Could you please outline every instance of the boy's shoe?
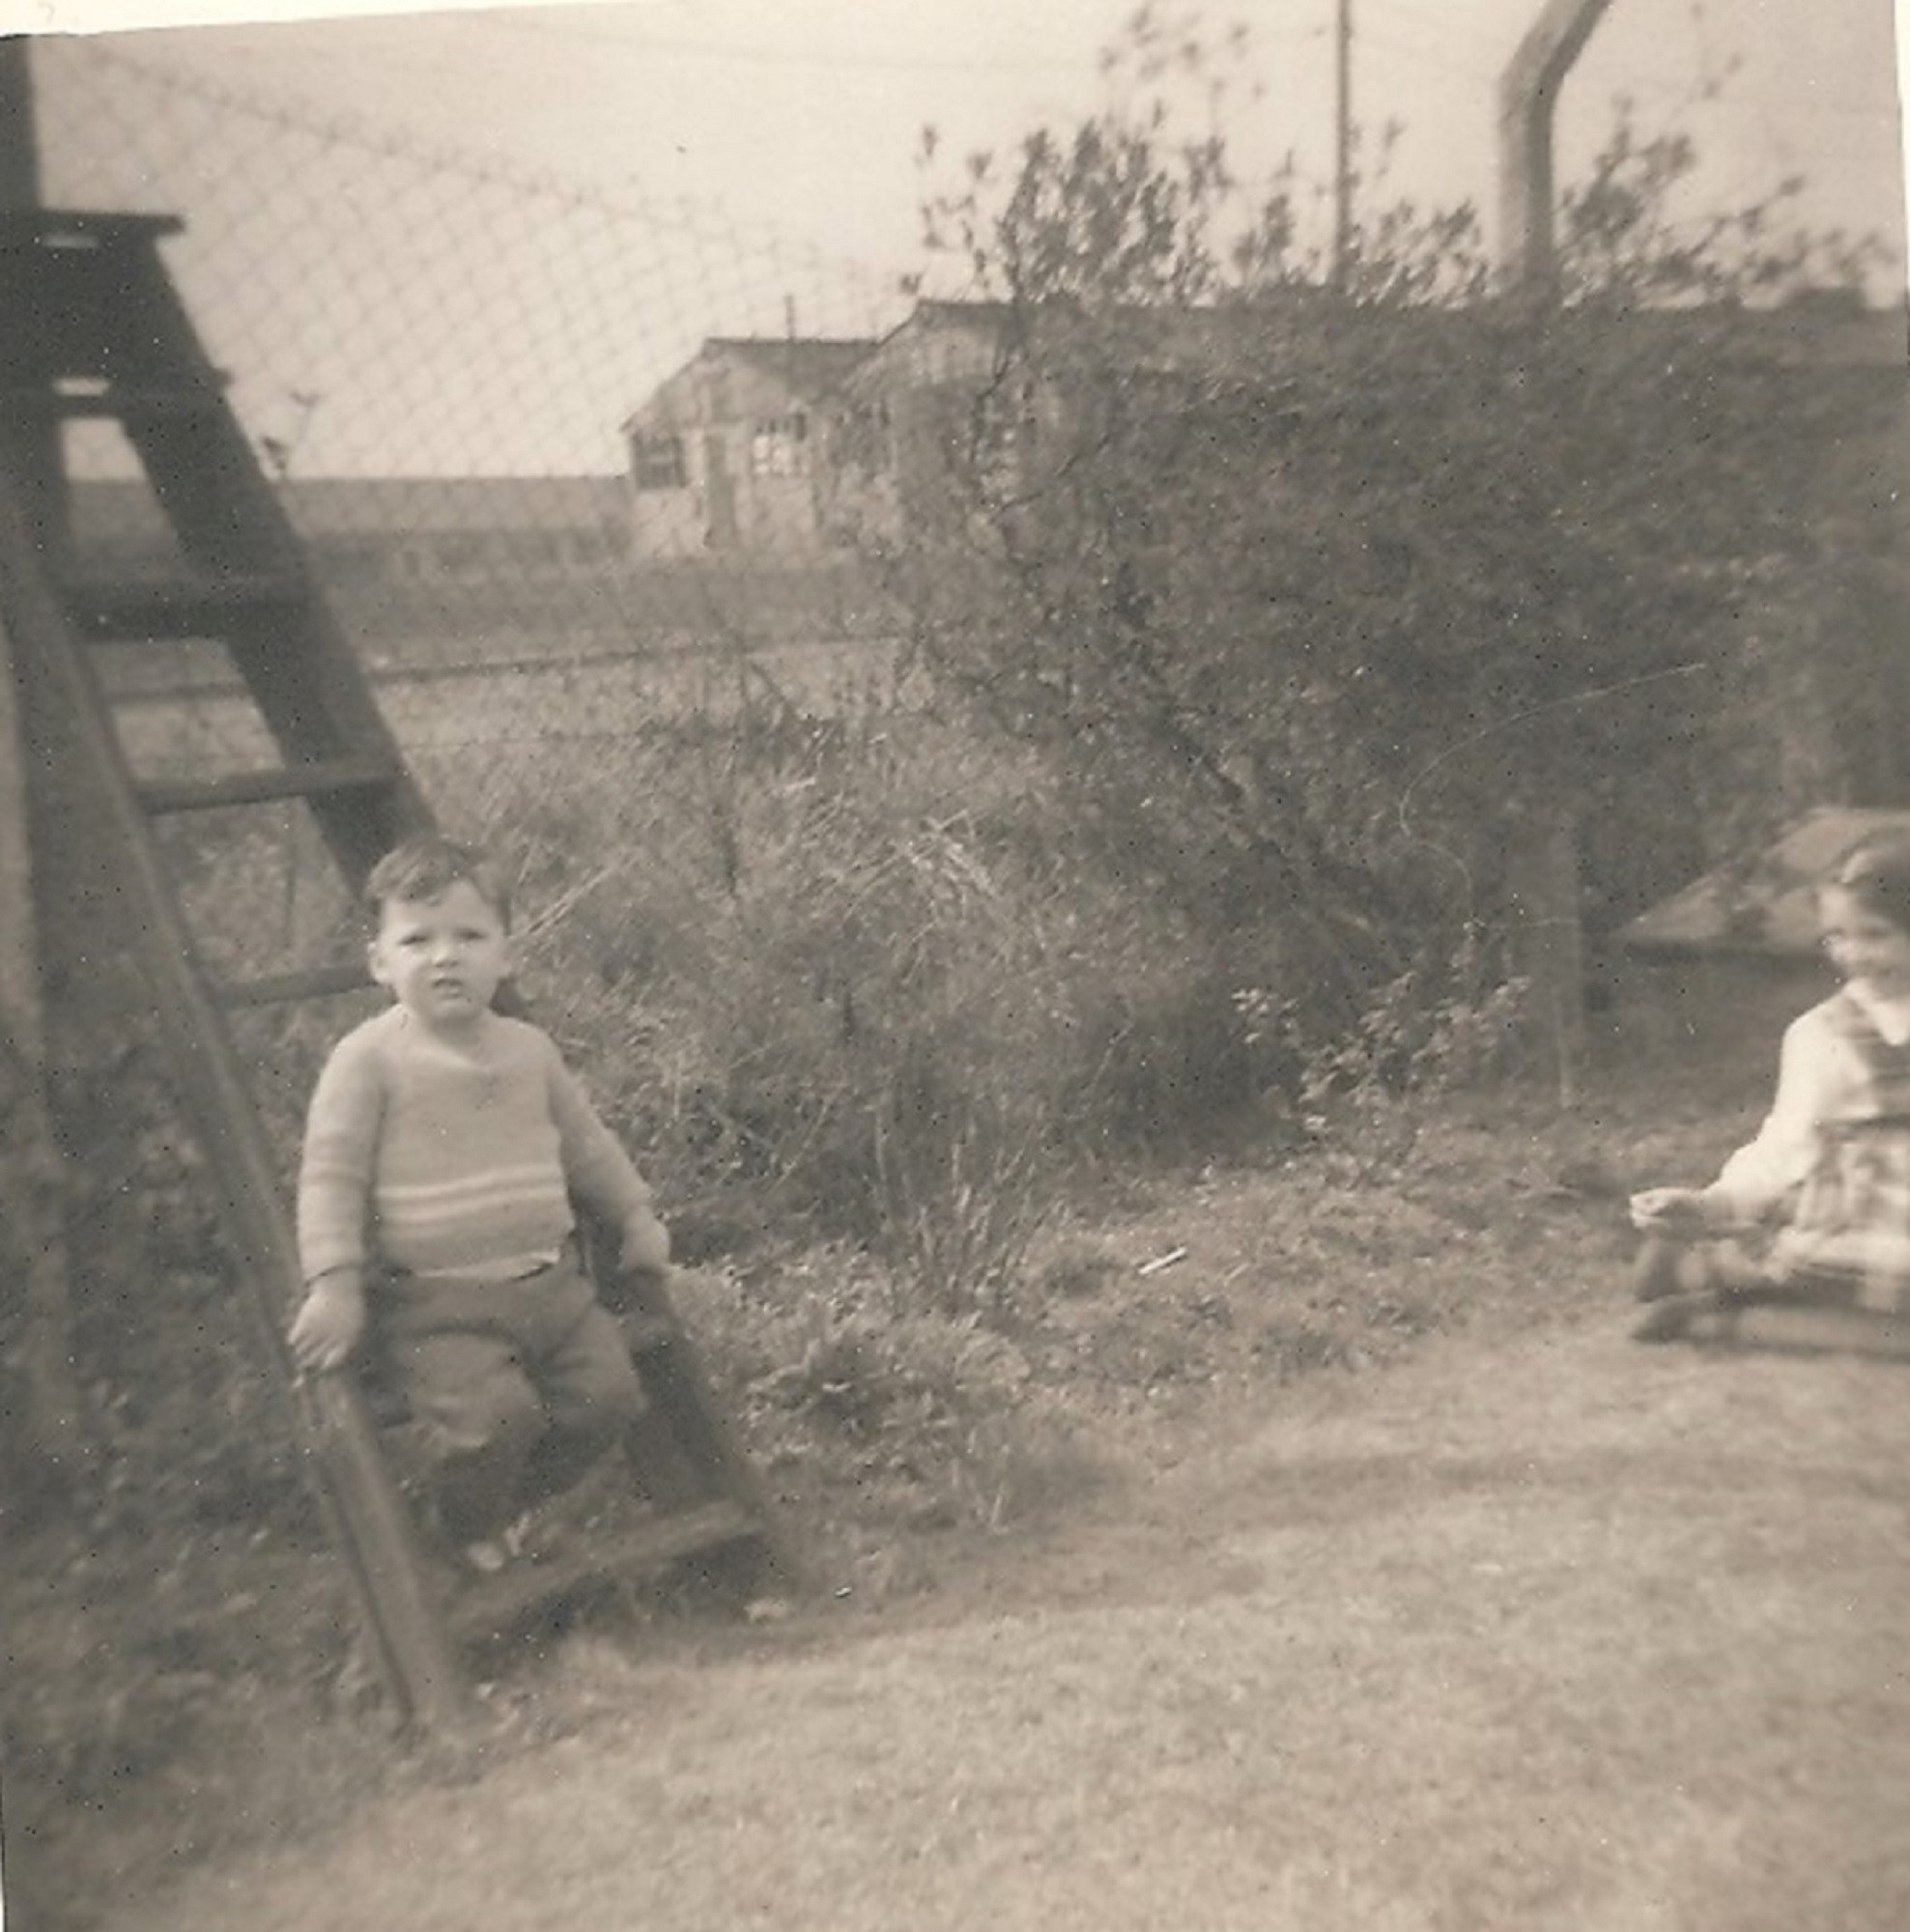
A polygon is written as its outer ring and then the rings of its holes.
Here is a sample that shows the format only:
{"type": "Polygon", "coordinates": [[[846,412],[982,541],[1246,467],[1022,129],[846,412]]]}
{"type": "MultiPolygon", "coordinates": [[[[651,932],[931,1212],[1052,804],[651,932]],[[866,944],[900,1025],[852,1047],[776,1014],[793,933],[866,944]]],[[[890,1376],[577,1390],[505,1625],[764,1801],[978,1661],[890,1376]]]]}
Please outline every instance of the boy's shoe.
{"type": "Polygon", "coordinates": [[[635,1504],[629,1468],[620,1456],[608,1452],[568,1487],[555,1494],[544,1496],[520,1516],[509,1533],[516,1538],[514,1552],[532,1562],[556,1562],[580,1543],[585,1547],[619,1521],[635,1504]]]}
{"type": "Polygon", "coordinates": [[[478,1539],[465,1544],[459,1550],[460,1560],[467,1570],[480,1577],[493,1576],[502,1571],[510,1561],[510,1553],[502,1537],[496,1539],[478,1539]]]}
{"type": "Polygon", "coordinates": [[[530,1512],[526,1511],[492,1538],[477,1539],[464,1545],[460,1550],[460,1559],[467,1569],[480,1576],[494,1576],[524,1555],[527,1546],[531,1525],[530,1512]]]}

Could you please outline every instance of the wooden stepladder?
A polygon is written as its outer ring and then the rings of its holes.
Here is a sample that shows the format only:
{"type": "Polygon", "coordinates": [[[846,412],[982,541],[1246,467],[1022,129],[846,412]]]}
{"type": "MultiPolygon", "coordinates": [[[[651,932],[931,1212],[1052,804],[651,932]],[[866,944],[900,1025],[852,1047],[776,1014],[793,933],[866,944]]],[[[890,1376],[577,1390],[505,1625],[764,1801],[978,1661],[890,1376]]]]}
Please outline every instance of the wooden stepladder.
{"type": "Polygon", "coordinates": [[[468,1709],[466,1648],[589,1582],[690,1566],[747,1589],[793,1586],[796,1568],[662,1287],[630,1286],[619,1309],[649,1401],[627,1444],[637,1508],[624,1528],[546,1563],[513,1569],[446,1605],[428,1585],[419,1547],[364,1396],[350,1376],[296,1377],[279,1337],[302,1288],[289,1214],[249,1072],[227,1017],[230,1008],[313,999],[364,985],[358,963],[219,984],[208,969],[156,833],[169,814],[300,802],[343,879],[355,892],[388,846],[432,823],[351,642],[311,578],[298,535],[229,404],[159,253],[175,217],[33,211],[0,213],[0,617],[14,654],[29,754],[73,760],[93,801],[88,832],[161,1021],[177,1094],[203,1151],[231,1250],[272,1341],[273,1360],[309,1449],[317,1492],[391,1697],[404,1719],[426,1730],[455,1725],[468,1709]],[[220,644],[281,762],[231,775],[145,782],[132,774],[90,644],[116,640],[163,650],[186,640],[220,644]],[[118,424],[170,526],[180,563],[166,575],[112,580],[88,572],[67,538],[64,424],[88,417],[118,424]]]}

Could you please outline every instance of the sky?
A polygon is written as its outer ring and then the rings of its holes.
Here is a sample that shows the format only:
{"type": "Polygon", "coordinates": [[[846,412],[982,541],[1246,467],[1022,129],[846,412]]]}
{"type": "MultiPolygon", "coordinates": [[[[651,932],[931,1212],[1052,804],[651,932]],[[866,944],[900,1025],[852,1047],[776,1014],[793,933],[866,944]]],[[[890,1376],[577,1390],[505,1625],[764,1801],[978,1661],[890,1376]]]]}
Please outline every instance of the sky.
{"type": "MultiPolygon", "coordinates": [[[[1070,125],[1105,98],[1096,60],[1133,9],[1134,0],[645,0],[490,10],[436,4],[402,14],[314,9],[292,0],[0,0],[0,25],[18,32],[121,32],[146,55],[235,86],[342,108],[426,137],[584,181],[694,199],[888,270],[915,259],[919,202],[912,163],[922,128],[933,123],[955,153],[1003,148],[1035,125],[1070,125]],[[130,31],[158,19],[182,22],[168,31],[130,31]]],[[[1881,0],[1613,0],[1568,86],[1557,124],[1561,176],[1605,132],[1616,95],[1693,128],[1721,195],[1749,199],[1789,172],[1810,176],[1812,220],[1901,236],[1903,188],[1894,6],[1881,0]]],[[[1367,128],[1404,121],[1393,179],[1426,200],[1494,202],[1494,82],[1540,0],[1352,0],[1354,118],[1367,128]]],[[[1261,101],[1230,124],[1242,159],[1269,165],[1289,150],[1321,181],[1332,164],[1333,0],[1246,0],[1211,15],[1251,21],[1261,101]]]]}
{"type": "MultiPolygon", "coordinates": [[[[1137,0],[601,0],[588,4],[315,11],[298,0],[0,0],[0,30],[32,33],[50,197],[67,205],[176,209],[187,223],[170,257],[255,434],[301,439],[302,461],[324,474],[615,469],[620,421],[711,334],[879,334],[905,315],[904,277],[922,270],[920,140],[931,125],[944,144],[934,184],[947,187],[971,151],[1006,152],[1037,127],[1066,131],[1111,100],[1099,56],[1119,39],[1137,0]],[[465,160],[583,190],[577,206],[471,185],[465,160]],[[427,151],[459,166],[422,171],[413,157],[427,151]]],[[[1613,0],[1565,87],[1557,117],[1558,179],[1568,181],[1611,130],[1615,99],[1631,98],[1641,126],[1691,132],[1704,162],[1695,198],[1708,206],[1748,206],[1793,174],[1809,183],[1795,214],[1808,225],[1879,235],[1890,253],[1871,293],[1900,300],[1905,284],[1897,19],[1890,0],[1613,0]]],[[[1383,199],[1478,205],[1489,242],[1495,228],[1497,80],[1542,0],[1351,0],[1353,120],[1365,131],[1403,123],[1383,199]]],[[[1257,178],[1290,156],[1322,194],[1312,209],[1317,241],[1327,233],[1334,141],[1334,0],[1205,0],[1210,24],[1244,18],[1251,34],[1223,119],[1235,162],[1257,178]]],[[[1169,20],[1199,12],[1198,0],[1157,0],[1169,20]]]]}

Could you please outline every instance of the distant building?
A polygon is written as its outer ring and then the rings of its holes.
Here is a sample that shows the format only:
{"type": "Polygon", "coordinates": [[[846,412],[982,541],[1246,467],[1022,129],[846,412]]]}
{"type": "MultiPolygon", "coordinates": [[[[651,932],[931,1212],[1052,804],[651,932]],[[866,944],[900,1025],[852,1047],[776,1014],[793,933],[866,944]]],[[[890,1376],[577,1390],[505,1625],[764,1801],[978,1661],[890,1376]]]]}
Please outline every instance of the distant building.
{"type": "Polygon", "coordinates": [[[868,339],[711,338],[686,366],[666,381],[622,425],[630,465],[632,540],[638,554],[650,559],[747,554],[792,560],[815,556],[828,548],[818,511],[816,486],[823,423],[839,385],[876,347],[868,339]]]}
{"type": "MultiPolygon", "coordinates": [[[[852,369],[830,401],[830,429],[815,491],[825,531],[849,544],[898,537],[930,508],[946,512],[951,489],[984,484],[999,497],[1040,474],[1043,456],[1079,443],[1119,388],[1125,408],[1183,410],[1190,389],[1244,396],[1267,391],[1287,372],[1332,357],[1341,305],[1328,292],[1296,288],[1265,301],[1238,305],[1082,307],[1066,301],[1031,307],[985,301],[924,301],[852,369]]],[[[1843,515],[1902,482],[1910,342],[1902,308],[1869,309],[1843,293],[1807,294],[1753,316],[1773,350],[1810,381],[1860,380],[1878,383],[1877,443],[1844,451],[1840,476],[1843,515]]],[[[1460,359],[1473,353],[1477,319],[1463,310],[1427,310],[1420,319],[1460,359]]],[[[1694,311],[1641,311],[1630,324],[1676,339],[1700,320],[1694,311]]]]}
{"type": "Polygon", "coordinates": [[[832,411],[826,472],[817,493],[823,526],[840,542],[851,545],[878,544],[898,536],[909,521],[909,504],[918,491],[942,489],[972,426],[988,411],[984,400],[1003,379],[1014,310],[1006,303],[924,300],[845,379],[832,411]]]}
{"type": "Polygon", "coordinates": [[[522,580],[586,575],[616,569],[630,557],[626,490],[620,477],[569,475],[354,480],[296,477],[281,485],[292,519],[316,557],[341,565],[351,561],[399,580],[419,584],[459,583],[507,576],[522,580]]]}
{"type": "Polygon", "coordinates": [[[1835,863],[1860,838],[1882,832],[1910,834],[1910,810],[1823,806],[1808,812],[1770,843],[1750,849],[1696,879],[1617,930],[1618,951],[1606,964],[1611,1009],[1639,1053],[1668,1067],[1723,1050],[1755,1067],[1759,1083],[1767,1081],[1782,1030],[1799,1011],[1830,992],[1838,981],[1819,942],[1817,890],[1835,863]]]}
{"type": "Polygon", "coordinates": [[[949,491],[981,482],[1007,493],[1040,468],[1041,449],[1106,405],[1116,372],[1126,394],[1141,395],[1149,384],[1197,372],[1210,380],[1259,380],[1277,368],[1297,318],[1319,299],[1298,291],[1276,305],[1213,307],[1127,306],[1091,311],[1069,302],[1028,307],[1004,302],[924,300],[847,376],[833,403],[828,456],[818,493],[825,527],[842,543],[891,540],[947,502],[949,491]]]}
{"type": "Polygon", "coordinates": [[[1620,928],[1619,939],[1631,952],[1654,960],[1726,956],[1762,959],[1822,969],[1817,896],[1819,888],[1839,858],[1861,838],[1883,833],[1910,838],[1910,810],[1830,806],[1812,810],[1771,843],[1709,871],[1620,928]]]}
{"type": "MultiPolygon", "coordinates": [[[[1091,441],[1106,412],[1180,414],[1195,402],[1221,420],[1232,406],[1264,408],[1289,376],[1338,355],[1345,309],[1329,292],[1294,288],[1263,302],[1181,308],[925,300],[880,340],[713,338],[625,421],[632,549],[639,559],[746,558],[806,565],[892,544],[939,518],[1012,514],[1015,499],[1038,503],[1045,469],[1091,441]]],[[[1878,438],[1844,449],[1826,513],[1841,522],[1900,515],[1906,368],[1904,316],[1826,294],[1759,312],[1758,323],[1806,382],[1876,381],[1878,438]]],[[[1480,316],[1427,309],[1420,320],[1457,362],[1479,353],[1480,316]]],[[[1688,310],[1640,312],[1629,326],[1682,338],[1702,319],[1688,310]]],[[[1889,699],[1885,712],[1900,717],[1909,693],[1889,699]]]]}
{"type": "MultiPolygon", "coordinates": [[[[617,570],[631,554],[627,483],[618,476],[290,478],[274,486],[316,571],[331,584],[361,587],[460,585],[580,576],[617,570]]],[[[150,487],[142,479],[79,479],[71,489],[71,535],[80,554],[102,571],[164,571],[174,550],[168,524],[150,487]]]]}

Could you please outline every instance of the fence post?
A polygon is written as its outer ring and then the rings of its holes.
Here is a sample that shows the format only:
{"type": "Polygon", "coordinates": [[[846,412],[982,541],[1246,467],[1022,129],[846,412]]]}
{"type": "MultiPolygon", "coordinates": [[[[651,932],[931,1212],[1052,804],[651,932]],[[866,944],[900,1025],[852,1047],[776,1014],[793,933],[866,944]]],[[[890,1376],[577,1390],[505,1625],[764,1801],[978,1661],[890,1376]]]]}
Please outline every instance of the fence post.
{"type": "MultiPolygon", "coordinates": [[[[1555,298],[1554,114],[1558,89],[1611,5],[1611,0],[1547,0],[1501,74],[1498,93],[1499,248],[1505,282],[1522,298],[1545,302],[1555,298]]],[[[1574,1105],[1586,1038],[1583,981],[1584,948],[1577,830],[1569,809],[1561,803],[1514,834],[1511,885],[1521,929],[1518,940],[1540,1031],[1551,1052],[1561,1107],[1574,1105]]]]}
{"type": "Polygon", "coordinates": [[[1552,295],[1555,265],[1554,239],[1554,112],[1558,88],[1610,6],[1611,0],[1550,0],[1521,41],[1499,80],[1497,116],[1500,234],[1499,251],[1509,283],[1526,294],[1541,297],[1552,295]]]}
{"type": "Polygon", "coordinates": [[[1586,1043],[1584,998],[1584,958],[1578,828],[1574,814],[1564,801],[1556,800],[1519,817],[1510,834],[1507,886],[1515,924],[1512,935],[1516,969],[1527,983],[1531,1013],[1551,1065],[1560,1107],[1569,1109],[1576,1104],[1586,1043]]]}

